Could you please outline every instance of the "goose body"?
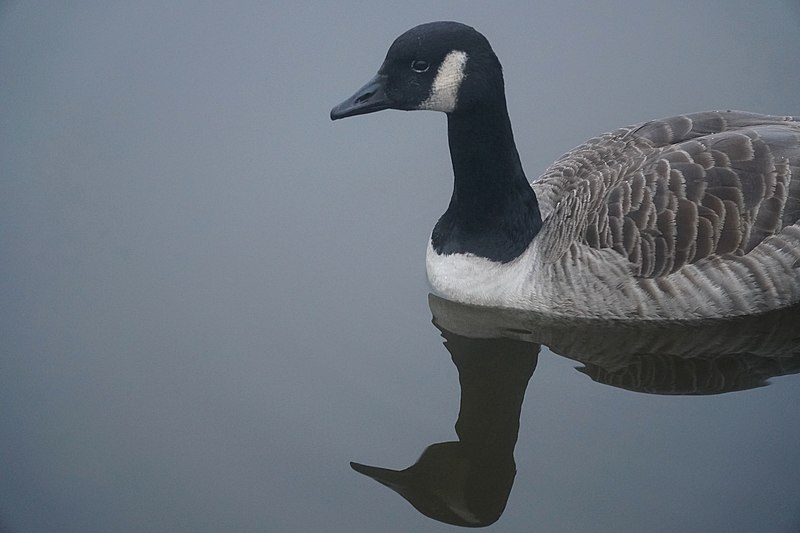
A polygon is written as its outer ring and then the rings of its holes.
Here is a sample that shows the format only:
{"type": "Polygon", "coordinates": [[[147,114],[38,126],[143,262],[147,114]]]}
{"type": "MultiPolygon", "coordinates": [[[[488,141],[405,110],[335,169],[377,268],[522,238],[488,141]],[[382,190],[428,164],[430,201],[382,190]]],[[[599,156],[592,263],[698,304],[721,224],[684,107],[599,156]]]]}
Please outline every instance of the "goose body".
{"type": "Polygon", "coordinates": [[[500,64],[486,39],[472,28],[455,22],[435,22],[413,28],[394,41],[376,77],[330,113],[334,119],[391,108],[438,110],[447,114],[449,143],[454,172],[454,190],[448,209],[435,226],[427,250],[427,275],[434,290],[447,299],[463,303],[537,311],[555,315],[612,319],[695,319],[755,314],[800,302],[800,119],[735,111],[717,111],[688,114],[637,124],[595,137],[561,157],[541,177],[529,183],[521,167],[508,116],[500,64]]]}

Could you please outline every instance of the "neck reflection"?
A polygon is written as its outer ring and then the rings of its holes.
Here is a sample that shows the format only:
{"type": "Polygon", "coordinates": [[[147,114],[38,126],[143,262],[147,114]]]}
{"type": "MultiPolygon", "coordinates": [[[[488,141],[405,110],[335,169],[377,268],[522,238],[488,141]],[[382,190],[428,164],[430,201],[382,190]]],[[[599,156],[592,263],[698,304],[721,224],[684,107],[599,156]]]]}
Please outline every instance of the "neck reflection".
{"type": "Polygon", "coordinates": [[[461,392],[460,409],[455,428],[459,440],[428,445],[415,464],[401,471],[352,463],[353,469],[393,489],[424,515],[449,524],[467,527],[484,527],[497,521],[504,511],[516,473],[514,453],[519,431],[521,410],[526,389],[536,367],[541,344],[545,344],[553,353],[583,363],[577,370],[599,383],[641,393],[669,395],[712,395],[767,386],[769,378],[800,372],[800,335],[796,334],[800,317],[800,306],[755,317],[685,323],[635,325],[596,321],[557,320],[528,312],[492,309],[462,305],[430,295],[429,302],[434,321],[458,371],[461,392]]]}

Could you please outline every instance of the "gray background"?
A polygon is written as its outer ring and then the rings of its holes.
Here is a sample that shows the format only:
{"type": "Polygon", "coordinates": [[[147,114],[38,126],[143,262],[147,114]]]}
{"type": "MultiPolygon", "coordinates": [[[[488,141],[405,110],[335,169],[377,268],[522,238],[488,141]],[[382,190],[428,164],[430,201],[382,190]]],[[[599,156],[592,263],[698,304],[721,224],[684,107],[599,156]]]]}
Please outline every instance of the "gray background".
{"type": "MultiPolygon", "coordinates": [[[[722,108],[800,115],[800,6],[797,1],[556,1],[527,3],[430,2],[309,4],[294,2],[6,2],[0,5],[0,515],[0,528],[15,531],[378,531],[451,530],[419,515],[390,491],[350,471],[349,460],[395,467],[409,466],[428,443],[452,439],[459,397],[456,372],[429,318],[423,256],[430,230],[449,200],[451,181],[443,115],[389,112],[331,123],[327,112],[374,74],[393,38],[417,23],[448,18],[473,25],[488,37],[505,67],[509,106],[523,163],[532,178],[564,151],[594,135],[622,125],[682,112],[722,108]]],[[[601,386],[573,371],[574,363],[544,352],[528,391],[516,453],[519,474],[498,531],[796,531],[800,524],[800,419],[797,380],[788,376],[763,389],[710,398],[650,397],[601,386]]]]}

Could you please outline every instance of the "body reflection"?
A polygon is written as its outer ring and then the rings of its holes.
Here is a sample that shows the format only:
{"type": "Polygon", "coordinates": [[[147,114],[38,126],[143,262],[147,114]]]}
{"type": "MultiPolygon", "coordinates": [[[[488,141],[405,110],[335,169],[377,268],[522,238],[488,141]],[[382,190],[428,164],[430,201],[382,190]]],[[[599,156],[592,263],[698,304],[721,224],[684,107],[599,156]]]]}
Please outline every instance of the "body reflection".
{"type": "Polygon", "coordinates": [[[769,378],[800,372],[800,306],[746,318],[685,323],[621,324],[610,322],[557,320],[532,313],[467,306],[430,295],[429,302],[434,321],[457,368],[461,387],[460,411],[455,428],[459,441],[433,444],[426,449],[414,465],[401,471],[352,463],[352,468],[395,490],[425,516],[450,524],[471,527],[487,526],[498,520],[505,508],[516,472],[514,450],[517,440],[521,408],[527,385],[534,371],[542,343],[557,354],[582,363],[578,370],[597,382],[632,391],[655,394],[704,395],[744,390],[767,385],[769,378]]]}

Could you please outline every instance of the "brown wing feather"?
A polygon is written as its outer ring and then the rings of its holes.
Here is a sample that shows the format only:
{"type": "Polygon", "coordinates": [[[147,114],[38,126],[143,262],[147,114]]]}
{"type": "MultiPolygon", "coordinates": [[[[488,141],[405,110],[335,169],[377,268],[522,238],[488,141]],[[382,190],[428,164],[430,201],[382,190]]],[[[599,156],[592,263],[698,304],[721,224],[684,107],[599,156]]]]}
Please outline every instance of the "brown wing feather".
{"type": "Polygon", "coordinates": [[[674,272],[683,266],[711,256],[725,254],[744,255],[769,236],[800,220],[800,122],[790,117],[778,117],[739,112],[707,112],[669,118],[619,130],[596,138],[568,153],[552,166],[534,186],[543,204],[545,215],[574,208],[580,216],[558,234],[556,217],[549,221],[553,233],[558,235],[548,253],[554,258],[571,238],[595,249],[610,248],[629,258],[634,276],[656,278],[674,272]]]}

